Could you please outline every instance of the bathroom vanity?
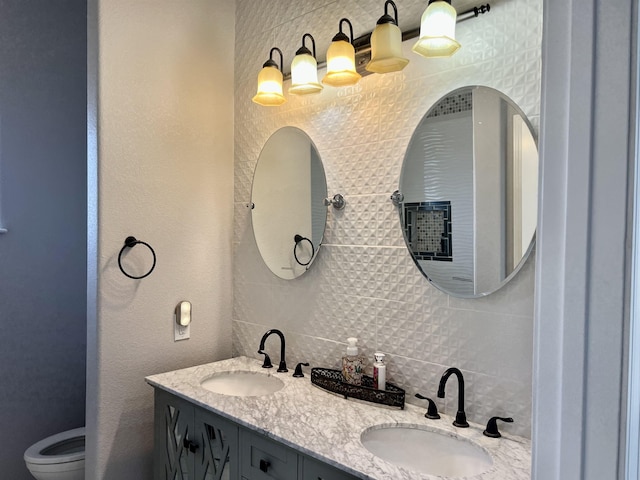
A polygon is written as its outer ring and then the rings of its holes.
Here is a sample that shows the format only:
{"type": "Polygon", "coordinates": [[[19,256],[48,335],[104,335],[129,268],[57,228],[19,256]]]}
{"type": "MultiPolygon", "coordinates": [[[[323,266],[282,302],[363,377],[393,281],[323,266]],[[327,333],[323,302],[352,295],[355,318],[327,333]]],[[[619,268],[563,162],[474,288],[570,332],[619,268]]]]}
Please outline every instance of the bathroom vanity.
{"type": "MultiPolygon", "coordinates": [[[[504,434],[502,438],[489,438],[482,435],[484,426],[474,425],[465,429],[452,427],[452,419],[444,414],[440,420],[429,420],[424,417],[425,409],[407,404],[404,411],[342,398],[311,385],[308,374],[302,378],[292,378],[292,372],[278,373],[273,369],[262,369],[260,360],[244,357],[231,359],[147,377],[146,381],[155,388],[155,427],[154,476],[155,480],[173,478],[260,480],[274,479],[335,480],[367,479],[422,480],[447,477],[431,475],[376,456],[363,445],[364,434],[373,430],[403,427],[445,438],[476,450],[489,459],[489,466],[482,472],[464,478],[483,480],[522,480],[530,478],[530,442],[526,439],[504,434]],[[227,381],[237,381],[237,373],[248,377],[249,390],[235,389],[240,394],[223,393],[227,381]],[[267,393],[251,391],[251,384],[267,393]]],[[[465,463],[465,459],[455,459],[452,463],[465,463]]]]}
{"type": "Polygon", "coordinates": [[[208,410],[157,388],[155,399],[156,414],[155,421],[156,450],[154,464],[154,478],[171,479],[175,478],[260,480],[265,479],[302,479],[315,480],[320,479],[349,480],[359,478],[331,467],[251,429],[244,427],[208,410]]]}

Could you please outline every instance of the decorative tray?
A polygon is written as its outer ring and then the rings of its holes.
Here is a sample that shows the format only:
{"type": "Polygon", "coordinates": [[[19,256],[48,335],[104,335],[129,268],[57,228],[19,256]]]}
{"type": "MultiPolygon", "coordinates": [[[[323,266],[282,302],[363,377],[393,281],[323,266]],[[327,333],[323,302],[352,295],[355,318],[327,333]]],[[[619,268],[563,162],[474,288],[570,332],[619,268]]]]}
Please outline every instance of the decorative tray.
{"type": "Polygon", "coordinates": [[[404,409],[405,397],[405,391],[402,389],[386,381],[386,390],[380,390],[373,388],[373,377],[365,375],[362,376],[362,385],[354,385],[345,382],[341,370],[336,370],[316,367],[311,369],[311,380],[312,384],[336,394],[343,395],[345,399],[349,397],[375,403],[404,409]]]}

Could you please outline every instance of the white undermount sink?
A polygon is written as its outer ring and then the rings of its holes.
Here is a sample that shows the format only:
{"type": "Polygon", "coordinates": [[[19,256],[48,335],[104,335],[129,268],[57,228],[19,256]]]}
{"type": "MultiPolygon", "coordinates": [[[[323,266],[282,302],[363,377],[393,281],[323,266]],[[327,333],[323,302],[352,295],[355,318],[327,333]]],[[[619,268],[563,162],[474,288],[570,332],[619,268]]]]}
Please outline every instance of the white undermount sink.
{"type": "Polygon", "coordinates": [[[250,371],[229,371],[215,374],[206,378],[201,381],[201,386],[206,389],[215,393],[232,396],[259,396],[274,393],[283,388],[284,384],[280,379],[274,376],[250,371]]]}
{"type": "Polygon", "coordinates": [[[429,430],[424,427],[409,425],[394,425],[392,426],[378,426],[367,429],[361,434],[361,441],[364,447],[375,455],[392,464],[426,474],[448,477],[462,477],[478,475],[488,471],[493,465],[491,457],[484,449],[468,440],[445,431],[429,430]]]}

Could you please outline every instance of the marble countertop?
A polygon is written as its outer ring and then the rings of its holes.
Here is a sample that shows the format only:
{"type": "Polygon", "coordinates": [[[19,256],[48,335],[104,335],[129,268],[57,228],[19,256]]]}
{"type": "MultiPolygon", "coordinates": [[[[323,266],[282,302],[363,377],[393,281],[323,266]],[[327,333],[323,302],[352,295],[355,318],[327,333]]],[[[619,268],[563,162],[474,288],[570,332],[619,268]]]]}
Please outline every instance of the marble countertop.
{"type": "Polygon", "coordinates": [[[530,440],[506,434],[496,440],[483,435],[484,426],[471,424],[470,428],[461,429],[452,426],[453,418],[443,414],[440,420],[428,420],[423,416],[426,410],[406,403],[404,411],[350,399],[327,392],[312,384],[308,367],[304,378],[292,378],[293,368],[287,373],[278,373],[273,369],[261,369],[261,360],[245,357],[237,357],[231,359],[150,376],[145,379],[151,385],[171,393],[317,459],[363,479],[380,480],[435,480],[443,477],[423,474],[394,465],[375,456],[362,445],[360,438],[362,432],[374,426],[408,425],[434,429],[469,440],[487,451],[493,458],[493,467],[483,474],[465,478],[469,480],[530,480],[530,440]],[[199,386],[201,381],[217,372],[248,371],[276,376],[284,382],[284,388],[272,394],[252,397],[227,396],[211,392],[199,386]]]}

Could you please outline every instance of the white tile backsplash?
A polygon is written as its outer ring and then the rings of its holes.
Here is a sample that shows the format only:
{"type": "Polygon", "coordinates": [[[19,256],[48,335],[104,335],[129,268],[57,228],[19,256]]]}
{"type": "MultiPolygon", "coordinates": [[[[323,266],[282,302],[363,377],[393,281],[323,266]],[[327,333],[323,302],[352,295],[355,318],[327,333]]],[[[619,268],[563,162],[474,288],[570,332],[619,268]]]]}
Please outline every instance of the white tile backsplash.
{"type": "MultiPolygon", "coordinates": [[[[325,50],[344,15],[352,20],[356,37],[372,29],[383,10],[383,1],[239,0],[236,13],[235,118],[235,190],[233,354],[255,356],[260,338],[268,328],[281,328],[287,337],[287,364],[308,360],[312,366],[338,368],[349,335],[358,337],[363,351],[370,358],[376,349],[387,353],[388,379],[406,389],[409,402],[422,404],[412,396],[417,392],[435,398],[439,378],[448,366],[457,366],[465,375],[468,419],[482,424],[492,415],[514,416],[515,423],[501,426],[505,431],[530,437],[534,268],[533,255],[506,287],[482,299],[452,298],[433,287],[419,272],[404,245],[397,210],[388,198],[398,185],[403,158],[413,130],[431,105],[450,90],[468,85],[485,85],[505,92],[528,116],[536,129],[539,123],[542,0],[513,0],[492,4],[490,13],[458,24],[457,33],[463,48],[450,59],[424,59],[411,52],[412,41],[404,42],[403,49],[410,63],[401,73],[365,76],[357,86],[340,89],[327,86],[320,95],[297,97],[286,94],[287,103],[277,108],[265,108],[252,103],[256,78],[273,45],[283,49],[286,72],[305,32],[315,36],[320,60],[324,60],[325,50]],[[329,195],[342,192],[348,202],[344,211],[329,209],[324,243],[310,270],[296,281],[281,280],[267,270],[257,250],[251,228],[249,203],[254,169],[261,149],[271,134],[285,125],[303,129],[313,139],[324,164],[329,195]]],[[[426,2],[415,0],[397,0],[401,28],[416,27],[426,2]]],[[[437,403],[448,414],[456,413],[456,387],[451,379],[447,397],[437,403]]],[[[469,1],[452,2],[460,12],[475,4],[469,1]]],[[[274,347],[270,357],[277,359],[280,351],[274,347]]]]}

